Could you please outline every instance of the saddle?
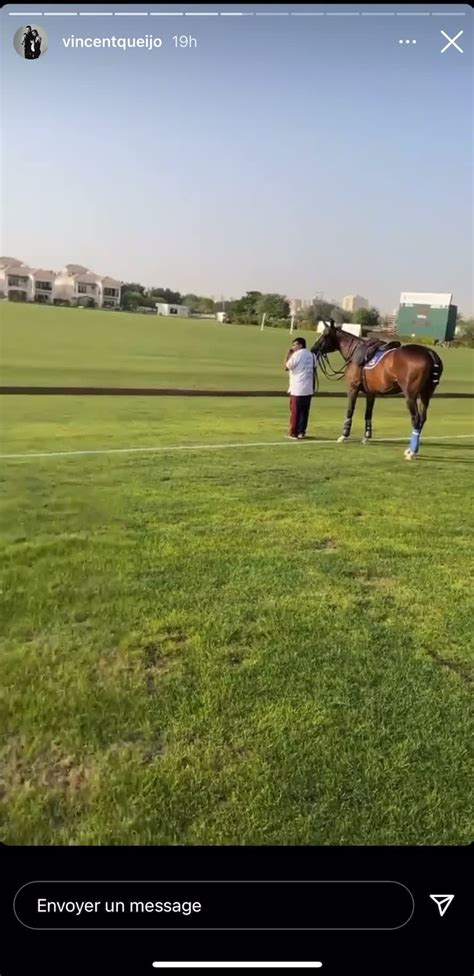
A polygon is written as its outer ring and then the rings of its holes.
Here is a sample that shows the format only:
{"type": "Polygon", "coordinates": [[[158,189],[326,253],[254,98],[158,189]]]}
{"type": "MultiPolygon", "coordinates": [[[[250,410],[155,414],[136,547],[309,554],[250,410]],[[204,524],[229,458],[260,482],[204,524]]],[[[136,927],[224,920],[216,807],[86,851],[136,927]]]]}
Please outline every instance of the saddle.
{"type": "Polygon", "coordinates": [[[401,346],[401,342],[397,340],[392,340],[388,342],[373,340],[359,345],[354,352],[352,360],[358,366],[363,367],[376,357],[379,359],[384,353],[401,346]]]}

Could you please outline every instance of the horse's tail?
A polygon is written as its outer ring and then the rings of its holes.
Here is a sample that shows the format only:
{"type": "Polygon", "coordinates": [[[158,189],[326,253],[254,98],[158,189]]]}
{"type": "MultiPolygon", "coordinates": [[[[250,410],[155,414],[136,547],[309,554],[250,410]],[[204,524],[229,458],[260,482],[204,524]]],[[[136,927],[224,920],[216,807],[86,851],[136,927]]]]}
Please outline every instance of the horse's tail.
{"type": "Polygon", "coordinates": [[[432,362],[431,370],[432,372],[431,379],[434,387],[439,384],[443,371],[443,363],[441,359],[437,353],[433,349],[428,349],[432,362]]]}

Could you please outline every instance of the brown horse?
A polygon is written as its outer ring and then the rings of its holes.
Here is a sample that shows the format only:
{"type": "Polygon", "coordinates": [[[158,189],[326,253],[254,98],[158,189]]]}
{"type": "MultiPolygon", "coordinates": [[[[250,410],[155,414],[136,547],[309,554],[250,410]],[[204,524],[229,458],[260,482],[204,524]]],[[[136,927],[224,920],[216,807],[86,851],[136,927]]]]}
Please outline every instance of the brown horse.
{"type": "Polygon", "coordinates": [[[418,453],[421,431],[426,421],[429,403],[443,372],[443,363],[439,356],[428,347],[412,344],[402,345],[398,342],[377,343],[377,361],[368,365],[367,361],[374,352],[374,343],[358,338],[337,327],[331,322],[311,350],[315,355],[325,375],[330,376],[330,367],[327,357],[330,352],[339,351],[346,363],[342,370],[332,372],[333,377],[345,373],[348,395],[347,412],[339,442],[345,442],[350,436],[353,415],[359,393],[364,392],[366,396],[364,444],[372,438],[372,417],[375,397],[403,393],[412,419],[412,435],[409,446],[405,452],[405,457],[410,461],[418,453]]]}

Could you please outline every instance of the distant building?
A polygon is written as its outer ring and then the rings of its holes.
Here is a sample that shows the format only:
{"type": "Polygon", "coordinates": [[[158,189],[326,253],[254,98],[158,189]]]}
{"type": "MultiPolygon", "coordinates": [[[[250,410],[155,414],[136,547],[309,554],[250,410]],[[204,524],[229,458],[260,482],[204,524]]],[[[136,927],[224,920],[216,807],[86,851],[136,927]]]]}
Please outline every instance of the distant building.
{"type": "Polygon", "coordinates": [[[157,315],[168,316],[172,315],[182,317],[189,317],[190,313],[190,309],[188,306],[175,304],[161,303],[156,303],[157,315]]]}
{"type": "Polygon", "coordinates": [[[362,309],[369,309],[369,301],[362,296],[358,295],[347,295],[342,299],[341,306],[342,310],[347,312],[354,313],[362,309]]]}
{"type": "Polygon", "coordinates": [[[312,303],[310,299],[292,298],[288,300],[290,311],[290,315],[296,315],[298,312],[310,307],[312,303]]]}
{"type": "Polygon", "coordinates": [[[68,304],[73,306],[120,307],[121,282],[107,276],[98,275],[81,265],[69,264],[60,272],[29,267],[22,262],[12,258],[2,257],[0,261],[0,297],[11,300],[49,304],[68,304]]]}

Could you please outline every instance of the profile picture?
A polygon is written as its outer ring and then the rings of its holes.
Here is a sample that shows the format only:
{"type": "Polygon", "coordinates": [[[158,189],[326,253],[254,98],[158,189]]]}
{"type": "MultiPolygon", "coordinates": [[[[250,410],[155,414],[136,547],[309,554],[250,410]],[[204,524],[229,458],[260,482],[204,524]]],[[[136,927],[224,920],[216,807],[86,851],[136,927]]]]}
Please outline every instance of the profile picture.
{"type": "Polygon", "coordinates": [[[13,42],[16,52],[23,58],[27,60],[37,60],[46,53],[48,46],[48,40],[46,32],[44,29],[34,24],[28,24],[18,29],[15,34],[13,42]]]}

